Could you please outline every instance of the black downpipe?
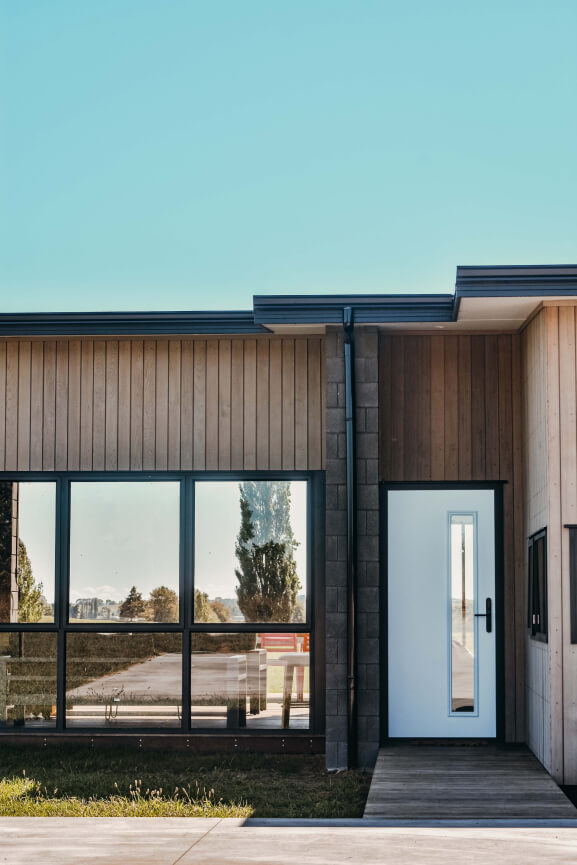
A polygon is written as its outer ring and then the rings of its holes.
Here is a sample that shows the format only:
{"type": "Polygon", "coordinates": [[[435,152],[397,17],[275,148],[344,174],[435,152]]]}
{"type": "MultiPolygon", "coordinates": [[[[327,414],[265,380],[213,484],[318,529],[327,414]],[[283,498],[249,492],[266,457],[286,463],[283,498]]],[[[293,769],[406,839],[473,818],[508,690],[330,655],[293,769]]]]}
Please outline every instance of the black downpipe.
{"type": "Polygon", "coordinates": [[[343,312],[345,374],[346,492],[347,533],[347,685],[348,689],[347,712],[348,736],[348,766],[353,769],[357,763],[356,663],[356,482],[355,437],[354,348],[354,324],[352,307],[345,307],[343,312]]]}

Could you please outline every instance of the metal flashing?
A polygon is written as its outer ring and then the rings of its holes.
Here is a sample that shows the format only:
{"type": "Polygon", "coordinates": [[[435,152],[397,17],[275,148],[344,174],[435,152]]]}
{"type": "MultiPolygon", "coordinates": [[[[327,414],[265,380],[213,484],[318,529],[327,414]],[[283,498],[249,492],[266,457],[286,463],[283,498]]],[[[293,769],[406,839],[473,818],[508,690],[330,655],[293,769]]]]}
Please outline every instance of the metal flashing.
{"type": "Polygon", "coordinates": [[[195,312],[119,312],[45,313],[0,313],[0,336],[110,335],[187,334],[225,334],[268,333],[267,327],[255,323],[253,312],[223,311],[195,312]]]}
{"type": "Polygon", "coordinates": [[[424,295],[293,295],[257,296],[253,298],[255,323],[270,325],[279,324],[342,324],[344,307],[351,307],[354,311],[355,324],[375,324],[393,322],[448,322],[452,320],[454,295],[424,295]]]}
{"type": "Polygon", "coordinates": [[[526,296],[545,297],[549,295],[560,296],[568,296],[577,295],[577,265],[537,265],[533,266],[457,266],[455,290],[456,307],[462,297],[519,297],[526,296]]]}

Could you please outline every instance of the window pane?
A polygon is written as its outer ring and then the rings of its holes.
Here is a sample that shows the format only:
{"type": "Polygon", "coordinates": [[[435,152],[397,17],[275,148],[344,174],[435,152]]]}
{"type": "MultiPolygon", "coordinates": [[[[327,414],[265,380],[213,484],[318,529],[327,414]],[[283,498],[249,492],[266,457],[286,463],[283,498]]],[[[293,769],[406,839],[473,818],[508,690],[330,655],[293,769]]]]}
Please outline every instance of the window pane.
{"type": "Polygon", "coordinates": [[[181,634],[121,633],[68,633],[67,638],[66,677],[66,726],[70,728],[105,727],[109,728],[146,727],[177,727],[181,725],[182,638],[181,634]]]}
{"type": "Polygon", "coordinates": [[[195,634],[191,634],[191,724],[193,728],[207,727],[261,729],[308,729],[310,713],[310,651],[308,634],[195,634]]]}
{"type": "Polygon", "coordinates": [[[29,632],[0,632],[0,728],[54,728],[56,721],[57,634],[53,633],[29,632]]]}
{"type": "Polygon", "coordinates": [[[545,540],[543,536],[535,541],[536,555],[537,575],[536,582],[537,596],[535,605],[536,623],[536,633],[546,633],[546,594],[545,571],[545,540]]]}
{"type": "Polygon", "coordinates": [[[474,540],[474,523],[472,514],[451,516],[451,701],[451,712],[474,712],[476,708],[475,703],[475,629],[474,606],[475,601],[474,540]]]}
{"type": "Polygon", "coordinates": [[[70,593],[70,621],[137,621],[178,622],[180,484],[175,482],[79,482],[71,484],[70,593]]]}
{"type": "Polygon", "coordinates": [[[9,481],[0,481],[0,621],[5,623],[54,622],[55,526],[55,483],[16,483],[9,481]]]}
{"type": "Polygon", "coordinates": [[[198,482],[195,487],[195,621],[270,622],[302,622],[306,620],[307,554],[307,483],[302,481],[247,481],[242,483],[230,482],[198,482]]]}

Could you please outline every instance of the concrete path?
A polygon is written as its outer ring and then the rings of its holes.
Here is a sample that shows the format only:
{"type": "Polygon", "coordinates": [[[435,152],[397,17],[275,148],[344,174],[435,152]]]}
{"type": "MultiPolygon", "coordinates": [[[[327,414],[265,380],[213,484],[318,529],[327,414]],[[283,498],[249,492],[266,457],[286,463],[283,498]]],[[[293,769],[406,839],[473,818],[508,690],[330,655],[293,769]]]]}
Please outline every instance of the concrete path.
{"type": "Polygon", "coordinates": [[[519,865],[550,865],[577,862],[577,820],[573,826],[508,827],[504,826],[384,826],[368,821],[337,821],[330,826],[324,821],[293,821],[256,821],[172,818],[0,818],[0,865],[104,865],[263,865],[335,865],[339,863],[370,863],[374,865],[519,865]]]}

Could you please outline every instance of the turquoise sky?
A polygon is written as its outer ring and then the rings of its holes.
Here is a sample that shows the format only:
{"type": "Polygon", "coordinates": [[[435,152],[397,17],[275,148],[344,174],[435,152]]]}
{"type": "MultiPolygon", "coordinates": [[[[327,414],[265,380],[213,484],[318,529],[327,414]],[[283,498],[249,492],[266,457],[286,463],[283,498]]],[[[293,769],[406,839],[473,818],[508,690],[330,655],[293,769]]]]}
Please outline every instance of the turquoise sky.
{"type": "Polygon", "coordinates": [[[210,0],[4,0],[0,7],[0,310],[195,309],[250,308],[253,293],[394,292],[452,292],[456,264],[567,263],[577,261],[577,2],[573,0],[394,0],[210,0]]]}

